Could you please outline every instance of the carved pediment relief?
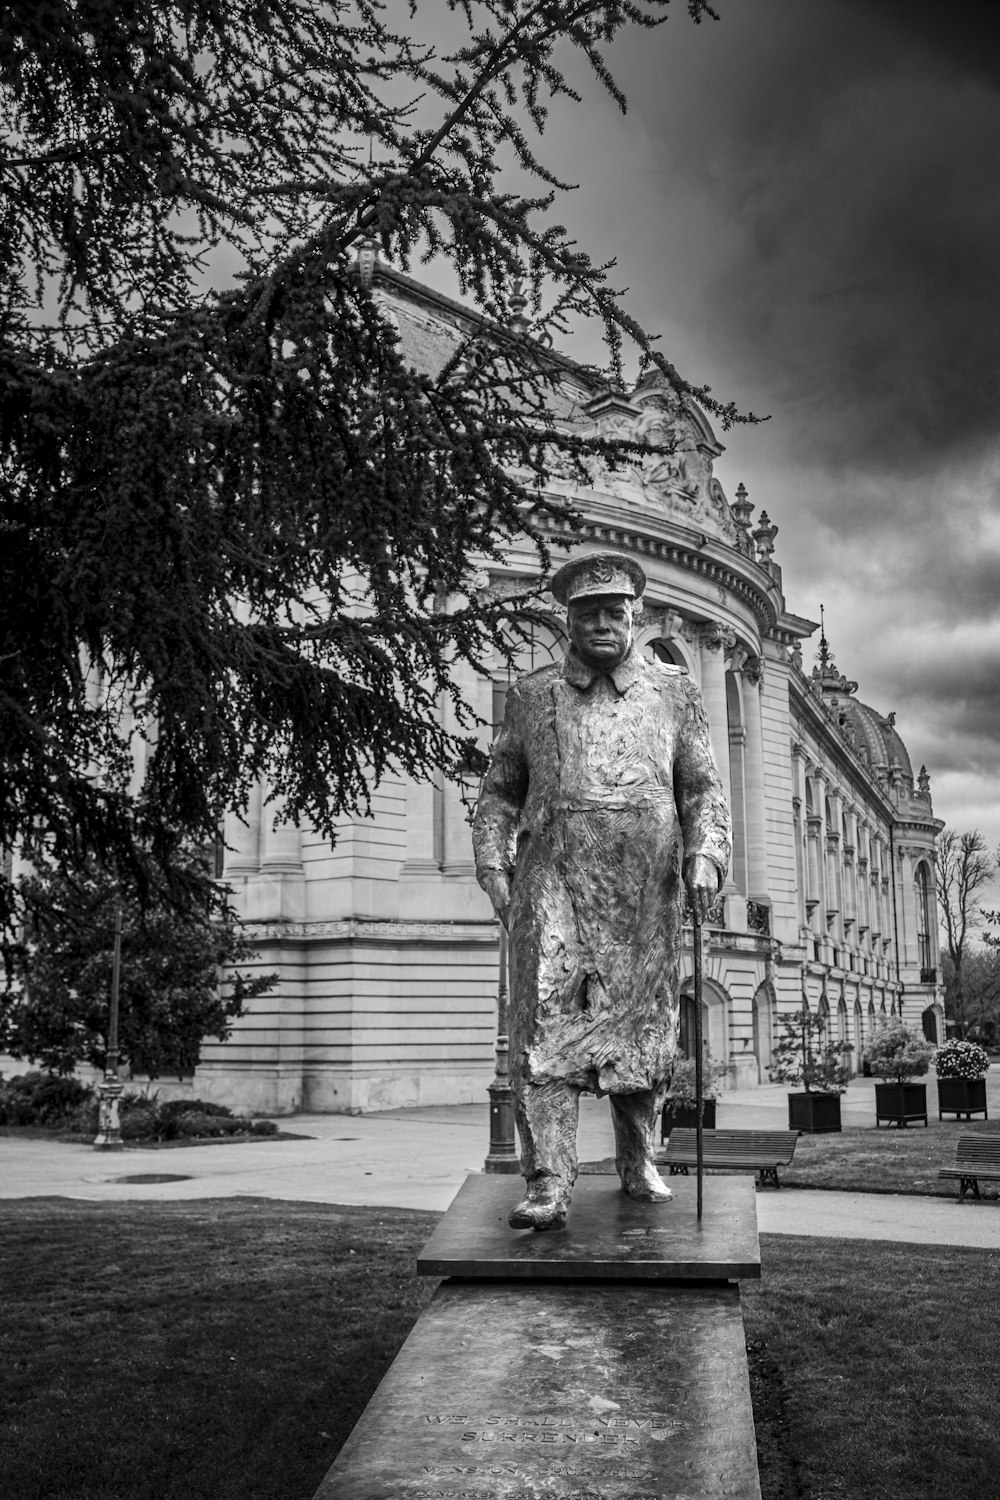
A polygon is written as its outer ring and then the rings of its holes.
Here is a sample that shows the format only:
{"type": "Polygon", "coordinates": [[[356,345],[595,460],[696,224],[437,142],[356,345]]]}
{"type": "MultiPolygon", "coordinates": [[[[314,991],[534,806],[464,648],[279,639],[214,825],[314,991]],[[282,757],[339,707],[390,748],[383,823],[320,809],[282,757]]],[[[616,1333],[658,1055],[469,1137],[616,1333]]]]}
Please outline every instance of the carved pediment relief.
{"type": "Polygon", "coordinates": [[[630,400],[623,397],[590,403],[588,425],[582,429],[581,436],[609,440],[620,440],[660,450],[646,454],[623,454],[613,468],[603,455],[593,455],[584,462],[593,491],[665,514],[735,545],[736,529],[724,491],[712,471],[712,458],[719,449],[703,419],[699,421],[692,410],[672,393],[657,390],[630,400]]]}

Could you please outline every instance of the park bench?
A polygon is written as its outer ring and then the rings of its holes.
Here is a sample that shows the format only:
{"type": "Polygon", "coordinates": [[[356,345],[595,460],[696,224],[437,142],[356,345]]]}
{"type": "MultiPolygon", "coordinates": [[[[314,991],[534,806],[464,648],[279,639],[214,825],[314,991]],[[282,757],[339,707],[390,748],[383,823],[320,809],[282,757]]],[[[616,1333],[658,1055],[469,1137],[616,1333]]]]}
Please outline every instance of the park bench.
{"type": "Polygon", "coordinates": [[[959,1179],[959,1202],[963,1201],[967,1191],[971,1190],[975,1198],[980,1198],[979,1181],[1000,1181],[1000,1134],[984,1134],[968,1133],[958,1136],[955,1166],[939,1169],[939,1178],[959,1179]]]}
{"type": "MultiPolygon", "coordinates": [[[[778,1167],[791,1163],[799,1133],[798,1131],[710,1130],[703,1133],[703,1164],[705,1168],[739,1171],[753,1171],[759,1174],[760,1185],[770,1182],[779,1188],[778,1167]]],[[[697,1165],[695,1129],[675,1129],[671,1132],[663,1162],[669,1166],[671,1175],[688,1175],[689,1168],[697,1165]]]]}

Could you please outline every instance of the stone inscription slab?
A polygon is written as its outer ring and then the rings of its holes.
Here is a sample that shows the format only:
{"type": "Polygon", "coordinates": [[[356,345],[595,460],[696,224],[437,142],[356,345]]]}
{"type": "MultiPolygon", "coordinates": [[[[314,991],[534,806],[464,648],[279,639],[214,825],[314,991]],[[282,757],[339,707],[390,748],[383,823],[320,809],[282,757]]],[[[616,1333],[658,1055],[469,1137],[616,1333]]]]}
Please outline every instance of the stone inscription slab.
{"type": "Polygon", "coordinates": [[[506,1215],[523,1193],[521,1178],[471,1173],[417,1260],[421,1274],[483,1278],[704,1279],[760,1278],[760,1259],[754,1179],[744,1176],[714,1177],[705,1184],[703,1219],[696,1220],[696,1179],[679,1177],[670,1180],[676,1196],[666,1204],[641,1204],[621,1193],[617,1177],[589,1176],[578,1179],[565,1228],[557,1231],[511,1230],[506,1215]]]}
{"type": "Polygon", "coordinates": [[[720,1284],[685,1287],[642,1284],[450,1282],[438,1289],[317,1492],[316,1500],[631,1500],[760,1499],[739,1288],[720,1284]]]}

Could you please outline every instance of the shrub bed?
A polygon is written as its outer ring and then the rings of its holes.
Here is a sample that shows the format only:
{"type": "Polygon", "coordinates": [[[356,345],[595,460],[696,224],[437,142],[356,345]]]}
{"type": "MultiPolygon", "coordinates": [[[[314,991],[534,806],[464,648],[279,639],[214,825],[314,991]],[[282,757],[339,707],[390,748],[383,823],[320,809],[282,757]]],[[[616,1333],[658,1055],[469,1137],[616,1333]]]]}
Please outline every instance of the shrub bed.
{"type": "Polygon", "coordinates": [[[252,1121],[214,1114],[209,1115],[196,1111],[188,1111],[176,1117],[173,1138],[194,1138],[231,1136],[239,1134],[268,1135],[276,1133],[277,1127],[273,1121],[264,1120],[252,1121]]]}
{"type": "MultiPolygon", "coordinates": [[[[156,1095],[128,1090],[121,1095],[119,1111],[121,1137],[127,1141],[168,1141],[176,1139],[220,1138],[240,1135],[269,1136],[277,1134],[277,1125],[271,1120],[251,1120],[235,1117],[227,1106],[196,1099],[159,1101],[156,1095]]],[[[0,1080],[0,1126],[45,1127],[91,1137],[97,1131],[98,1105],[95,1089],[74,1079],[37,1072],[0,1080]]]]}
{"type": "Polygon", "coordinates": [[[75,1079],[58,1075],[36,1071],[6,1079],[0,1078],[0,1124],[15,1125],[58,1125],[72,1119],[93,1095],[93,1089],[75,1079]]]}

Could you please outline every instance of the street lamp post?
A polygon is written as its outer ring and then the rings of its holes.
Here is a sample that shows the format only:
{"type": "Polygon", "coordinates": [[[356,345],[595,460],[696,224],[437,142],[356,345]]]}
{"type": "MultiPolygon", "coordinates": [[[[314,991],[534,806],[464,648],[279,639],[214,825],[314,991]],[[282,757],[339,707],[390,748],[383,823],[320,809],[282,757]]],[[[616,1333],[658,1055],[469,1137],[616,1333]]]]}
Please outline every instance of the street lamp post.
{"type": "Polygon", "coordinates": [[[122,905],[120,897],[116,903],[112,967],[108,1043],[104,1078],[98,1090],[99,1105],[98,1132],[94,1142],[94,1150],[110,1151],[123,1149],[119,1119],[119,1102],[123,1089],[119,1074],[119,1005],[122,921],[122,905]]]}
{"type": "Polygon", "coordinates": [[[500,922],[499,949],[498,1019],[496,1045],[496,1070],[494,1079],[488,1090],[490,1097],[490,1150],[484,1166],[485,1173],[502,1174],[515,1174],[521,1169],[515,1142],[514,1108],[509,1079],[508,997],[508,934],[500,922]]]}

